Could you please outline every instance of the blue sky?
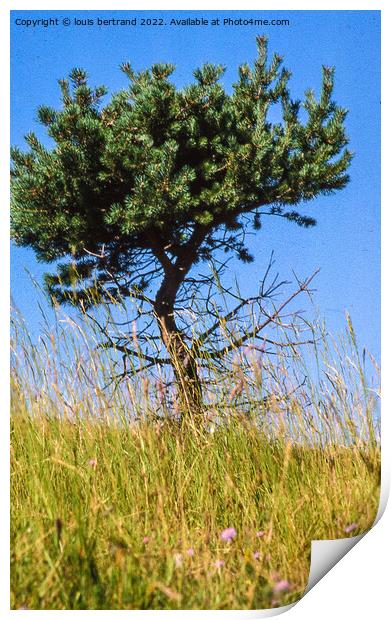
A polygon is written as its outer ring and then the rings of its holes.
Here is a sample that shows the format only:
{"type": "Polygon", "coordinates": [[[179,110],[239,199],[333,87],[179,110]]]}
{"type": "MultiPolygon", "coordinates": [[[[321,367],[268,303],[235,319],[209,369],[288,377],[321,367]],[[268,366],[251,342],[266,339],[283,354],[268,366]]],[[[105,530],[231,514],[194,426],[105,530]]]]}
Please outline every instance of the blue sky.
{"type": "MultiPolygon", "coordinates": [[[[276,51],[284,56],[286,66],[292,71],[291,90],[294,98],[302,97],[308,86],[319,92],[322,64],[336,66],[335,100],[348,109],[347,130],[355,156],[350,170],[351,181],[347,188],[331,196],[323,197],[303,206],[301,211],[318,219],[317,227],[306,230],[277,218],[270,218],[249,245],[256,259],[252,265],[231,264],[244,293],[253,294],[273,249],[278,270],[284,279],[290,278],[293,269],[303,279],[320,266],[322,270],[317,278],[315,302],[332,331],[343,329],[345,309],[351,314],[361,345],[365,345],[378,358],[380,352],[380,12],[376,11],[172,11],[141,12],[133,11],[12,11],[11,19],[11,144],[23,145],[23,135],[34,129],[42,140],[45,134],[36,121],[36,109],[42,104],[57,106],[59,102],[58,79],[66,76],[70,69],[76,66],[86,68],[93,84],[105,84],[112,92],[126,85],[126,77],[117,69],[120,63],[128,59],[137,70],[159,61],[173,62],[178,67],[172,78],[180,86],[192,80],[192,70],[206,61],[225,64],[227,68],[223,81],[228,90],[236,78],[238,64],[255,59],[255,35],[268,34],[270,52],[276,51]],[[80,19],[146,17],[146,14],[169,21],[173,17],[203,16],[210,20],[217,17],[277,19],[289,19],[290,26],[207,26],[203,27],[147,26],[80,26],[24,27],[15,25],[15,19],[63,18],[80,19]]],[[[33,251],[11,247],[11,282],[14,301],[24,315],[34,334],[38,333],[39,317],[36,291],[24,269],[28,270],[39,280],[51,267],[36,263],[33,251]]]]}

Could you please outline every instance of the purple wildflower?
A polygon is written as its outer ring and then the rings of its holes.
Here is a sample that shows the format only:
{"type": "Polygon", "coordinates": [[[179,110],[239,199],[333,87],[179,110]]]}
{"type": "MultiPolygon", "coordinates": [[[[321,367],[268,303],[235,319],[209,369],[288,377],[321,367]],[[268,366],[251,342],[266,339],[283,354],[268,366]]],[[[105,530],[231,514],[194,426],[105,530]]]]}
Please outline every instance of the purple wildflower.
{"type": "Polygon", "coordinates": [[[220,568],[224,566],[225,562],[222,560],[219,560],[215,561],[214,565],[216,568],[220,568]]]}
{"type": "Polygon", "coordinates": [[[231,527],[224,529],[221,534],[221,540],[223,540],[225,542],[229,542],[233,540],[236,537],[237,533],[235,528],[231,527]]]}
{"type": "Polygon", "coordinates": [[[260,538],[264,536],[265,535],[265,531],[261,530],[260,530],[256,532],[256,537],[260,538]]]}
{"type": "Polygon", "coordinates": [[[143,541],[144,544],[147,544],[150,540],[149,536],[144,536],[143,541]]]}
{"type": "Polygon", "coordinates": [[[193,548],[189,548],[188,550],[187,548],[186,554],[191,557],[194,556],[194,550],[193,548]]]}
{"type": "Polygon", "coordinates": [[[345,533],[350,533],[358,528],[358,524],[356,523],[352,523],[347,526],[346,525],[345,530],[344,528],[345,533]]]}
{"type": "Polygon", "coordinates": [[[275,593],[279,593],[287,591],[290,589],[290,585],[288,581],[286,580],[279,580],[274,584],[273,591],[275,593]]]}
{"type": "Polygon", "coordinates": [[[259,551],[255,551],[253,554],[254,559],[259,559],[261,555],[259,551]]]}

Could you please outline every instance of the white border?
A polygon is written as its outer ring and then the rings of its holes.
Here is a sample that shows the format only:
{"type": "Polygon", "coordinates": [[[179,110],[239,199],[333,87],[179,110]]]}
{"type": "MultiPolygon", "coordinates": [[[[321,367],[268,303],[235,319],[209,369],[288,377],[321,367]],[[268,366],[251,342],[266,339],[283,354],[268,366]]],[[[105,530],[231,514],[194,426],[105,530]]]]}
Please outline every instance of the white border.
{"type": "MultiPolygon", "coordinates": [[[[390,543],[391,512],[389,507],[378,525],[308,594],[289,612],[291,618],[312,618],[316,615],[317,620],[329,619],[332,614],[342,619],[345,615],[359,619],[388,617],[390,607],[389,568],[388,554],[383,554],[386,542],[390,543]]],[[[3,0],[0,10],[0,44],[2,55],[0,64],[2,92],[0,99],[2,108],[1,119],[9,118],[9,101],[4,86],[9,84],[9,10],[173,10],[314,10],[314,1],[278,2],[244,2],[239,4],[230,0],[212,2],[203,0],[185,5],[179,2],[130,2],[126,0],[113,0],[109,4],[100,0],[72,2],[41,1],[37,2],[3,0]]],[[[391,464],[390,427],[389,364],[390,356],[386,347],[390,340],[390,330],[387,312],[389,298],[388,267],[391,263],[389,235],[390,227],[390,216],[384,205],[389,203],[389,191],[385,181],[382,187],[382,342],[384,354],[382,359],[384,381],[382,432],[382,497],[379,509],[379,517],[383,513],[389,492],[391,464]]],[[[3,202],[0,212],[1,281],[0,330],[0,347],[1,363],[0,384],[3,404],[8,401],[9,386],[8,335],[8,301],[9,279],[8,237],[9,159],[9,121],[2,130],[0,193],[3,202]]],[[[1,412],[1,444],[0,451],[3,498],[1,516],[2,578],[0,582],[0,610],[4,618],[26,612],[9,611],[9,476],[9,432],[7,405],[1,412]]],[[[384,1],[371,2],[367,1],[345,2],[331,0],[316,4],[316,10],[382,10],[382,62],[387,68],[390,56],[388,3],[384,1]]],[[[389,177],[390,162],[388,140],[390,123],[384,111],[382,117],[383,131],[382,164],[383,180],[389,177]]],[[[266,617],[262,612],[180,611],[184,616],[224,614],[225,618],[250,617],[266,617]]],[[[90,610],[85,612],[53,611],[44,612],[47,618],[60,614],[103,613],[107,615],[115,612],[111,611],[99,612],[90,610]]],[[[147,616],[179,613],[153,610],[129,612],[134,616],[147,616]]],[[[383,105],[387,99],[386,85],[383,79],[382,90],[383,105]]],[[[32,611],[34,615],[42,611],[32,611]]]]}

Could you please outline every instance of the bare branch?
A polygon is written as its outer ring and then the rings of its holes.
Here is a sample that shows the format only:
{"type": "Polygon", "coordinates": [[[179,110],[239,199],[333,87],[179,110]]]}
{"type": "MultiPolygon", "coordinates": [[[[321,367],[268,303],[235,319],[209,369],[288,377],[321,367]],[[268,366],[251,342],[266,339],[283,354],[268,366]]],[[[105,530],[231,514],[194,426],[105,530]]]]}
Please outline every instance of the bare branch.
{"type": "Polygon", "coordinates": [[[163,358],[154,357],[140,351],[136,351],[127,347],[123,345],[118,344],[114,342],[109,338],[106,343],[102,343],[97,347],[103,349],[112,348],[117,351],[124,353],[127,355],[149,362],[154,365],[163,364],[171,364],[170,360],[167,358],[163,358]]]}
{"type": "Polygon", "coordinates": [[[266,315],[267,319],[262,323],[255,326],[252,331],[245,334],[239,338],[234,339],[229,345],[218,351],[211,352],[209,356],[214,359],[225,356],[234,349],[240,347],[251,338],[253,338],[268,325],[273,322],[279,317],[282,310],[296,297],[302,292],[307,290],[308,286],[317,274],[319,273],[320,269],[318,269],[306,280],[300,284],[299,288],[295,291],[276,309],[272,315],[266,315]]]}

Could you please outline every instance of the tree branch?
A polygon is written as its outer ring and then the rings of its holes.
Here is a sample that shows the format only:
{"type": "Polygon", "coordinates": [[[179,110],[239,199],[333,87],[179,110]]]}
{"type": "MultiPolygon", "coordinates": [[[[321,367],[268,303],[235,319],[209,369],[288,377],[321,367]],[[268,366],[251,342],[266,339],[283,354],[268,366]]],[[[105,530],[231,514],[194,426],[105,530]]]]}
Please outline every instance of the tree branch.
{"type": "Polygon", "coordinates": [[[153,365],[164,364],[171,364],[170,359],[166,358],[162,358],[154,357],[140,351],[133,350],[126,346],[115,343],[112,339],[108,337],[108,341],[97,346],[103,349],[112,348],[127,355],[149,362],[153,365]]]}
{"type": "Polygon", "coordinates": [[[307,290],[308,286],[317,274],[319,273],[320,269],[317,269],[310,277],[301,284],[297,290],[293,293],[276,309],[272,315],[267,315],[267,319],[262,323],[254,327],[252,331],[232,341],[231,344],[218,351],[212,352],[209,354],[212,359],[220,358],[226,355],[234,349],[240,347],[251,338],[253,338],[268,325],[276,320],[284,308],[296,297],[303,291],[307,290]]]}

